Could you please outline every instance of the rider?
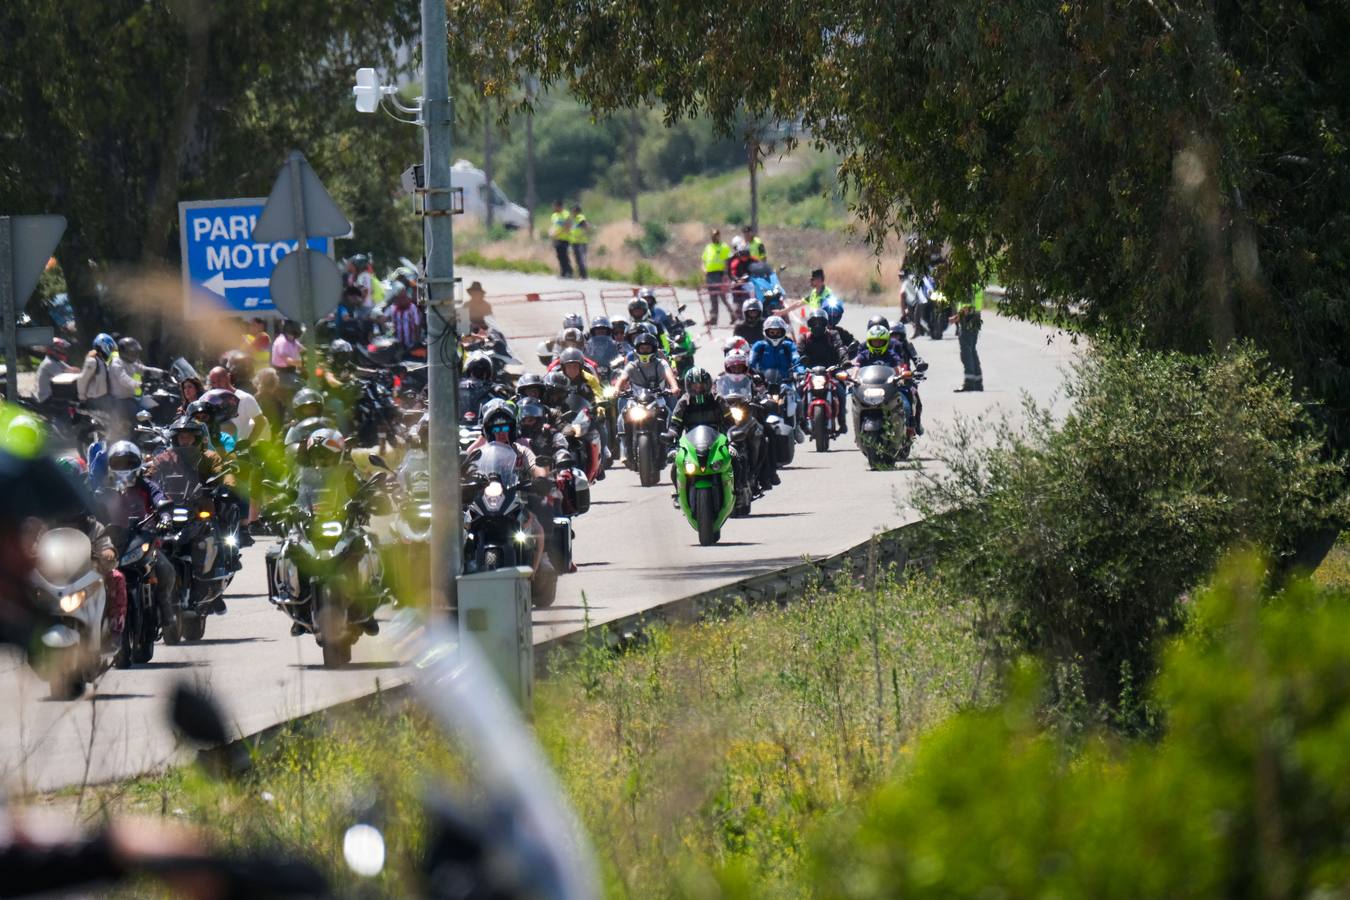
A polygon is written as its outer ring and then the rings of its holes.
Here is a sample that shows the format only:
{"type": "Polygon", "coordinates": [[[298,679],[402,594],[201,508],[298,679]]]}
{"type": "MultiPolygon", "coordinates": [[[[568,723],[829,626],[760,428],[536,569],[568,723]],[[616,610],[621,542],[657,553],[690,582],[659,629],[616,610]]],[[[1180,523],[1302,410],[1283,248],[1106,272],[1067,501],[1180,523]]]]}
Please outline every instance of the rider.
{"type": "Polygon", "coordinates": [[[526,398],[543,401],[545,387],[543,377],[536,373],[526,373],[521,375],[517,383],[516,402],[520,403],[526,398]]]}
{"type": "Polygon", "coordinates": [[[759,299],[751,297],[744,301],[741,308],[742,320],[734,326],[733,333],[736,337],[742,338],[751,346],[764,339],[763,328],[764,321],[763,310],[763,305],[759,299]]]}
{"type": "MultiPolygon", "coordinates": [[[[107,461],[107,481],[94,492],[101,520],[109,526],[126,527],[130,522],[143,520],[154,513],[167,500],[157,481],[146,477],[142,454],[137,445],[129,441],[118,441],[110,448],[107,461]]],[[[155,554],[155,598],[160,607],[168,610],[174,596],[177,575],[173,564],[162,554],[155,554]]]]}
{"type": "Polygon", "coordinates": [[[667,322],[665,331],[661,336],[661,343],[663,351],[672,362],[678,372],[692,366],[696,347],[695,343],[681,320],[672,318],[667,322]]]}
{"type": "Polygon", "coordinates": [[[644,323],[650,323],[657,328],[658,333],[663,330],[662,324],[652,316],[648,302],[640,296],[636,296],[628,303],[628,310],[632,321],[630,328],[635,330],[644,323]]]}
{"type": "MultiPolygon", "coordinates": [[[[137,385],[118,353],[116,341],[108,333],[100,333],[94,338],[91,349],[86,356],[77,384],[78,396],[90,408],[103,410],[118,418],[130,416],[134,410],[137,385]]],[[[115,427],[125,428],[126,422],[115,423],[115,427]]]]}
{"type": "Polygon", "coordinates": [[[37,370],[37,383],[35,399],[38,403],[45,403],[51,398],[53,380],[56,375],[73,373],[81,371],[68,363],[71,344],[63,338],[55,337],[45,349],[44,358],[37,370]]]}
{"type": "Polygon", "coordinates": [[[785,379],[802,374],[805,370],[798,356],[796,344],[787,339],[787,324],[780,316],[772,316],[764,324],[764,339],[752,344],[750,356],[750,367],[761,374],[775,370],[785,379]]]}
{"type": "Polygon", "coordinates": [[[155,367],[146,365],[142,360],[142,346],[134,337],[124,336],[118,342],[118,354],[135,385],[134,396],[139,407],[143,393],[143,381],[147,375],[152,378],[161,379],[165,377],[165,371],[155,367]]]}
{"type": "MultiPolygon", "coordinates": [[[[801,360],[807,368],[821,367],[832,368],[848,363],[848,355],[837,333],[828,327],[829,318],[823,307],[809,309],[806,322],[809,332],[798,340],[797,346],[801,360]]],[[[846,399],[847,395],[843,382],[835,379],[833,389],[839,410],[838,422],[839,434],[847,433],[846,399]]]]}
{"type": "Polygon", "coordinates": [[[644,286],[638,289],[636,297],[642,299],[647,305],[649,313],[648,320],[654,323],[659,329],[664,330],[672,318],[672,314],[659,306],[656,294],[653,288],[644,286]]]}
{"type": "MultiPolygon", "coordinates": [[[[168,428],[173,445],[153,458],[150,467],[150,475],[163,483],[176,476],[183,480],[184,488],[182,495],[186,496],[195,486],[225,472],[225,465],[220,455],[207,447],[207,430],[205,425],[187,416],[175,420],[168,428]]],[[[230,566],[236,571],[241,567],[237,554],[230,559],[230,566]]],[[[225,613],[225,607],[223,600],[217,600],[214,612],[225,613]]],[[[227,474],[222,480],[223,486],[232,487],[233,477],[227,474]]]]}
{"type": "Polygon", "coordinates": [[[332,421],[324,417],[324,399],[322,394],[312,388],[304,388],[296,392],[292,400],[290,417],[284,439],[285,447],[294,452],[304,445],[311,434],[319,428],[333,427],[332,421]]]}
{"type": "MultiPolygon", "coordinates": [[[[745,424],[747,431],[747,447],[750,457],[750,471],[754,472],[759,493],[763,494],[780,482],[773,455],[769,448],[763,424],[757,415],[752,415],[745,424]]],[[[745,386],[749,391],[748,399],[753,399],[755,391],[748,367],[748,353],[739,349],[732,349],[724,359],[725,375],[738,380],[743,379],[745,386]]],[[[719,386],[724,381],[719,378],[719,386]]],[[[759,408],[752,406],[752,410],[759,408]]]]}
{"type": "Polygon", "coordinates": [[[774,286],[765,290],[762,300],[763,314],[766,318],[773,315],[784,313],[786,309],[786,297],[781,287],[774,286]]]}
{"type": "MultiPolygon", "coordinates": [[[[516,467],[518,479],[526,480],[532,477],[547,477],[548,471],[538,464],[535,452],[528,446],[520,441],[518,418],[515,406],[506,400],[494,399],[484,406],[482,422],[482,433],[464,453],[465,467],[471,466],[475,452],[491,442],[510,446],[516,453],[516,467]]],[[[534,550],[535,554],[534,565],[536,569],[551,565],[545,555],[546,545],[544,529],[532,511],[527,511],[526,529],[535,537],[534,550]]]]}
{"type": "MultiPolygon", "coordinates": [[[[735,423],[729,405],[712,392],[713,379],[710,372],[696,365],[684,375],[684,392],[670,413],[668,428],[664,436],[669,446],[674,447],[685,431],[701,425],[708,425],[724,433],[735,423]]],[[[672,464],[671,475],[672,486],[678,484],[676,472],[672,464]]],[[[673,492],[672,498],[678,508],[679,500],[678,495],[673,492]]]]}
{"type": "Polygon", "coordinates": [[[629,324],[627,320],[621,317],[615,317],[611,323],[611,335],[617,346],[617,352],[627,358],[632,354],[631,336],[629,332],[629,324]]]}
{"type": "MultiPolygon", "coordinates": [[[[630,386],[655,391],[664,389],[670,396],[678,393],[679,385],[672,368],[659,353],[656,338],[646,331],[640,331],[636,339],[635,354],[613,385],[621,399],[619,414],[620,432],[626,437],[624,410],[626,402],[623,398],[630,386]]],[[[625,453],[631,459],[631,448],[625,440],[625,453]]]]}
{"type": "Polygon", "coordinates": [[[847,351],[857,342],[852,333],[845,329],[840,324],[844,311],[844,303],[837,297],[832,297],[821,304],[821,309],[825,311],[829,322],[830,330],[837,334],[843,347],[847,351]]]}
{"type": "MultiPolygon", "coordinates": [[[[869,328],[866,340],[853,361],[853,376],[862,367],[870,365],[882,365],[891,367],[899,377],[906,368],[927,368],[916,355],[906,356],[904,350],[898,350],[890,332],[885,325],[877,324],[869,328]]],[[[901,394],[907,421],[913,425],[916,434],[923,434],[920,415],[913,402],[912,389],[902,389],[901,394]]]]}
{"type": "Polygon", "coordinates": [[[588,338],[585,343],[583,349],[585,356],[596,361],[601,366],[608,369],[615,358],[620,355],[620,350],[612,335],[612,325],[608,317],[603,315],[598,315],[592,318],[588,338]]]}

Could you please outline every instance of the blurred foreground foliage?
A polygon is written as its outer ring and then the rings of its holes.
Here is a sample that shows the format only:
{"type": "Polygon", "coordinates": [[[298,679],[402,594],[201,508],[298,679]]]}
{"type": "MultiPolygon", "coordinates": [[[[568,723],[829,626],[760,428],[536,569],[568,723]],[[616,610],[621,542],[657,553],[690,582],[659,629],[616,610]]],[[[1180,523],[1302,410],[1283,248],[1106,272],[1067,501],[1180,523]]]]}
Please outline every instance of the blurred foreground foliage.
{"type": "Polygon", "coordinates": [[[1141,699],[1155,669],[1159,640],[1179,628],[1186,594],[1209,578],[1225,552],[1244,544],[1263,548],[1280,568],[1292,567],[1300,534],[1344,521],[1343,461],[1327,457],[1320,431],[1294,396],[1292,380],[1255,349],[1239,345],[1231,353],[1201,357],[1100,345],[1075,361],[1065,389],[1072,408],[1062,422],[1028,403],[1025,430],[965,421],[939,454],[944,464],[919,492],[918,505],[953,577],[980,602],[987,631],[1001,641],[1009,659],[1027,651],[1045,659],[1053,688],[1051,702],[1074,725],[1106,721],[1128,728],[1150,728],[1154,720],[1141,699]],[[992,450],[980,450],[992,426],[992,450]]]}

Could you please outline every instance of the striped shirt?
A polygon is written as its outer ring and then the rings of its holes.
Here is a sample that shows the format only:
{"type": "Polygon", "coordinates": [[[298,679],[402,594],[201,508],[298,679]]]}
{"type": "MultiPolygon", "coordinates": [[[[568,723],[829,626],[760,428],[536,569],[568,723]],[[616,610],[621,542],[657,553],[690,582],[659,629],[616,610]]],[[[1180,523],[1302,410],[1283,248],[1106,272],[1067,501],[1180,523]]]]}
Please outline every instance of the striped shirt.
{"type": "Polygon", "coordinates": [[[390,322],[395,338],[406,348],[411,348],[421,343],[421,315],[417,305],[409,303],[406,307],[392,306],[388,313],[390,322]]]}

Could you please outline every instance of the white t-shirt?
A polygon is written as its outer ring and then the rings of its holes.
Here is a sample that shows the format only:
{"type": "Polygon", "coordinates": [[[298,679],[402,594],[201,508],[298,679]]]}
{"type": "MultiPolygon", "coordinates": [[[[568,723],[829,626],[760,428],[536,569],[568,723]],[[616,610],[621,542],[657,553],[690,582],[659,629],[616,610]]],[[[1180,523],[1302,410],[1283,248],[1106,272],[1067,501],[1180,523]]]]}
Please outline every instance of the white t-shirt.
{"type": "Polygon", "coordinates": [[[240,441],[249,439],[253,428],[253,420],[263,414],[260,405],[254,396],[250,393],[236,388],[234,392],[238,398],[239,404],[236,417],[232,421],[236,434],[236,439],[240,441]]]}

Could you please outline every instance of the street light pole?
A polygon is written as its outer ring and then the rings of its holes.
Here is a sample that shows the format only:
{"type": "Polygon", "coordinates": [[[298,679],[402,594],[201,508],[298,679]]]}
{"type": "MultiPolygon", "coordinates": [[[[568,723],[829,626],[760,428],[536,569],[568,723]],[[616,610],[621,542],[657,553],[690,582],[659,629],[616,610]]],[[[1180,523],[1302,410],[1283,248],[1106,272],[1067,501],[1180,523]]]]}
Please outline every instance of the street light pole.
{"type": "Polygon", "coordinates": [[[458,607],[456,580],[461,571],[462,525],[458,420],[459,343],[454,299],[453,242],[450,166],[452,113],[449,90],[448,36],[445,0],[421,0],[424,81],[421,111],[424,128],[425,203],[424,234],[426,248],[425,277],[427,300],[429,398],[430,416],[428,459],[432,512],[430,552],[432,604],[436,606],[458,607]]]}

